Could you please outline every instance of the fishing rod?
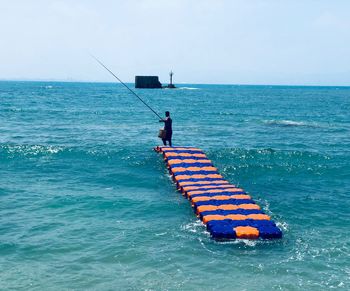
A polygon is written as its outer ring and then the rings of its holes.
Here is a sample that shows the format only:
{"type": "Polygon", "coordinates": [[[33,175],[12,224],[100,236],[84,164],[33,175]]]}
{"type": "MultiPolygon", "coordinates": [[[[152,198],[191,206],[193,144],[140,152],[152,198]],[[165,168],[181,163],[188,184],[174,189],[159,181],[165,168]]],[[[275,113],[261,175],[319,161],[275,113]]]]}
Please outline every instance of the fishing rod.
{"type": "Polygon", "coordinates": [[[134,95],[147,107],[159,118],[162,120],[164,119],[154,110],[144,101],[129,87],[120,79],[108,68],[98,59],[93,55],[90,56],[93,58],[104,68],[114,77],[123,85],[134,95]]]}

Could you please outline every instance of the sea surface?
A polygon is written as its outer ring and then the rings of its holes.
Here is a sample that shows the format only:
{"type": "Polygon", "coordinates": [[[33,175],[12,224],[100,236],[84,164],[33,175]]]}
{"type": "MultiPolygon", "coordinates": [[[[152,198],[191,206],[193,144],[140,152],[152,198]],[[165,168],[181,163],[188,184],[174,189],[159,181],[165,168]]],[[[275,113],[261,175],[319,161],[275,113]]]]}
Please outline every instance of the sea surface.
{"type": "Polygon", "coordinates": [[[217,242],[211,239],[203,226],[196,218],[189,204],[174,187],[160,155],[151,149],[161,141],[156,136],[161,125],[157,117],[121,85],[110,83],[10,82],[0,82],[0,290],[309,290],[350,290],[350,87],[240,86],[236,85],[182,85],[176,90],[136,90],[162,117],[167,109],[173,117],[173,144],[201,147],[226,179],[245,188],[283,230],[283,239],[274,241],[247,241],[217,242]]]}

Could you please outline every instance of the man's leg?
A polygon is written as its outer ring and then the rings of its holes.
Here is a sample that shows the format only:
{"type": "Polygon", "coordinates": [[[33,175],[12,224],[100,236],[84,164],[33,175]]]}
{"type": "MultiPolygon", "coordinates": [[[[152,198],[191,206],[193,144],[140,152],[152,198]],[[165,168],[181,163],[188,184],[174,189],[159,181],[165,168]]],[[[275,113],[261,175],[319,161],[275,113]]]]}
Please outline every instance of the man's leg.
{"type": "Polygon", "coordinates": [[[168,136],[169,146],[172,147],[172,132],[170,132],[168,136]]]}
{"type": "Polygon", "coordinates": [[[166,139],[162,139],[164,147],[165,145],[166,147],[166,139]]]}

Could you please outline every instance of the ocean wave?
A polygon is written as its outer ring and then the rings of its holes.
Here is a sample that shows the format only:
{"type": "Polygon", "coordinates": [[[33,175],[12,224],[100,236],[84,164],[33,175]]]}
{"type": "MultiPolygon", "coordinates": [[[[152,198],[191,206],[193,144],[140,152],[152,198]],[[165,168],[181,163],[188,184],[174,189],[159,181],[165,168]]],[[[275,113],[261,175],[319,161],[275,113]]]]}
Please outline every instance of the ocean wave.
{"type": "Polygon", "coordinates": [[[0,153],[5,154],[10,157],[18,155],[25,156],[50,155],[56,154],[58,153],[62,151],[63,151],[63,147],[55,146],[32,145],[31,145],[0,145],[0,153]]]}
{"type": "Polygon", "coordinates": [[[263,120],[263,123],[267,125],[273,126],[292,127],[320,127],[315,123],[310,123],[301,121],[285,120],[263,120]]]}
{"type": "Polygon", "coordinates": [[[269,157],[281,157],[285,158],[292,157],[303,157],[301,158],[310,157],[308,158],[316,157],[326,159],[330,159],[329,155],[324,155],[317,152],[313,152],[304,150],[282,150],[270,148],[258,148],[254,149],[238,148],[228,148],[224,149],[212,150],[209,153],[214,155],[224,160],[230,159],[230,155],[235,161],[238,158],[251,159],[255,160],[260,157],[260,158],[269,157]]]}
{"type": "Polygon", "coordinates": [[[196,233],[200,232],[201,233],[206,233],[205,229],[203,228],[203,224],[198,220],[194,221],[196,222],[191,222],[181,226],[181,229],[187,232],[196,233]]]}
{"type": "Polygon", "coordinates": [[[176,89],[185,90],[198,90],[201,88],[191,87],[179,87],[176,89]]]}
{"type": "Polygon", "coordinates": [[[225,149],[209,152],[209,156],[215,164],[222,169],[221,172],[226,176],[236,175],[239,173],[242,175],[249,175],[251,176],[269,173],[274,176],[284,174],[286,175],[307,173],[310,174],[314,174],[318,176],[323,175],[336,175],[347,169],[346,163],[341,161],[341,157],[330,156],[329,154],[323,153],[299,150],[276,150],[268,148],[264,149],[249,149],[235,148],[233,149],[225,149]]]}
{"type": "Polygon", "coordinates": [[[115,150],[107,150],[102,147],[97,149],[95,148],[84,148],[64,146],[52,145],[40,145],[36,144],[32,145],[28,144],[2,144],[0,147],[0,155],[3,159],[24,158],[36,157],[45,156],[56,156],[54,155],[81,157],[88,156],[96,158],[100,158],[113,156],[117,155],[121,151],[115,150]]]}
{"type": "Polygon", "coordinates": [[[5,108],[0,111],[5,112],[11,112],[9,113],[16,112],[22,112],[23,110],[22,108],[14,107],[10,108],[5,108]]]}
{"type": "Polygon", "coordinates": [[[50,145],[42,145],[36,144],[32,145],[28,144],[0,144],[0,162],[11,161],[24,161],[34,159],[38,160],[43,158],[54,159],[63,161],[65,160],[94,161],[100,163],[122,164],[127,169],[130,167],[152,167],[154,164],[152,159],[154,155],[152,151],[149,151],[141,161],[137,152],[132,148],[124,148],[106,147],[105,145],[85,146],[50,145]]]}

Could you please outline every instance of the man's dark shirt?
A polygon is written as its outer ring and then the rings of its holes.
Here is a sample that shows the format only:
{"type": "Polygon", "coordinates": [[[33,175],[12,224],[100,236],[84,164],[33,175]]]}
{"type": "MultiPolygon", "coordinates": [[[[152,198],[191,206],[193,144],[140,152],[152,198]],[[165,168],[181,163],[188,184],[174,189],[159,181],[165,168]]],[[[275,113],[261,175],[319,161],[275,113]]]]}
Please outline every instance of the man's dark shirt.
{"type": "Polygon", "coordinates": [[[170,117],[168,118],[164,121],[165,123],[164,129],[168,132],[166,133],[168,133],[172,132],[172,120],[170,117]]]}

